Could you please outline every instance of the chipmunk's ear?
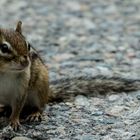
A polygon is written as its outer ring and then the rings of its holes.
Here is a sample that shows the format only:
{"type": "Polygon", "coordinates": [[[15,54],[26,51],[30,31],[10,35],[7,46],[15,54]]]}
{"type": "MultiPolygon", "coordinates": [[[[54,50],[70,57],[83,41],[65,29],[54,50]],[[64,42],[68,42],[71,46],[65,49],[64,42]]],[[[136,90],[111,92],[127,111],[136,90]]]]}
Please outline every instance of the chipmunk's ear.
{"type": "Polygon", "coordinates": [[[22,33],[22,22],[20,21],[18,21],[16,28],[16,30],[15,31],[20,33],[21,35],[22,33]]]}
{"type": "Polygon", "coordinates": [[[3,37],[2,33],[0,29],[0,42],[1,44],[4,40],[4,35],[3,37]]]}

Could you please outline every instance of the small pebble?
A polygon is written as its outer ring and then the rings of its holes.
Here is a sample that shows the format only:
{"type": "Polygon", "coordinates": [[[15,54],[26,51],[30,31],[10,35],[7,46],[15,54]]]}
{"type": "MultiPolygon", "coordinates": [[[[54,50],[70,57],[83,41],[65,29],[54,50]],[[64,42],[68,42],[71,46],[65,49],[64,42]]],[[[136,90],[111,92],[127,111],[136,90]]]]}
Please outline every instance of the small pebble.
{"type": "Polygon", "coordinates": [[[140,95],[138,95],[136,96],[139,101],[140,99],[140,95]]]}
{"type": "Polygon", "coordinates": [[[89,101],[85,96],[79,95],[77,97],[76,95],[75,101],[75,105],[88,107],[90,105],[89,101]]]}

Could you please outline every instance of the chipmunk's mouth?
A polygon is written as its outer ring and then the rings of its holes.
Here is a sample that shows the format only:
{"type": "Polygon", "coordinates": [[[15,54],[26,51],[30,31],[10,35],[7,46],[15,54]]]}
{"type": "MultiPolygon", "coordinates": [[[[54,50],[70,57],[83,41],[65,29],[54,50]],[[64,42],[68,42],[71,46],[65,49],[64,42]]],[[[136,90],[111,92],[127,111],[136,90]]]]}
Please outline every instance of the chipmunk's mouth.
{"type": "Polygon", "coordinates": [[[26,68],[15,68],[17,69],[13,69],[11,70],[18,71],[22,71],[26,68]]]}
{"type": "Polygon", "coordinates": [[[30,61],[25,62],[27,63],[17,63],[13,62],[9,64],[11,65],[6,65],[3,67],[3,71],[7,71],[7,69],[10,73],[10,71],[13,72],[21,72],[27,70],[30,66],[31,65],[30,61]]]}
{"type": "Polygon", "coordinates": [[[20,71],[18,72],[23,71],[29,66],[18,66],[20,67],[15,67],[9,69],[12,71],[16,71],[14,72],[18,71],[16,72],[20,71]]]}
{"type": "Polygon", "coordinates": [[[21,72],[25,70],[26,69],[10,69],[10,71],[15,72],[21,72]]]}

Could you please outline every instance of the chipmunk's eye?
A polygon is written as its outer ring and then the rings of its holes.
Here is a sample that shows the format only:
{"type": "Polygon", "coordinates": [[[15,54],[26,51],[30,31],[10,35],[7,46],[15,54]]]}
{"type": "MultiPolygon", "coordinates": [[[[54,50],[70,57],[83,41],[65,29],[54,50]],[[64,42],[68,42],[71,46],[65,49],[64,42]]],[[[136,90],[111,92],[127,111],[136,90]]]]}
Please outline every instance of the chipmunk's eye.
{"type": "Polygon", "coordinates": [[[30,51],[31,47],[30,43],[28,43],[28,51],[30,51]]]}
{"type": "Polygon", "coordinates": [[[2,53],[10,53],[11,51],[10,52],[9,48],[7,44],[0,44],[0,49],[2,53]]]}

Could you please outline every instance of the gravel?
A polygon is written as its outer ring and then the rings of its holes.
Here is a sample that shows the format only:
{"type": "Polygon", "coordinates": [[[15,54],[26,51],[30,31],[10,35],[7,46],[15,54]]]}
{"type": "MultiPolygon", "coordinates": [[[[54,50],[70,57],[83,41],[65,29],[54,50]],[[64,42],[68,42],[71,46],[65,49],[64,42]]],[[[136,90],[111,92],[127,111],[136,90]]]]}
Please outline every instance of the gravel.
{"type": "MultiPolygon", "coordinates": [[[[50,80],[71,75],[83,74],[90,75],[102,74],[111,75],[124,75],[127,77],[133,77],[140,78],[140,7],[139,9],[140,1],[138,0],[80,0],[45,0],[23,1],[13,0],[0,0],[0,11],[1,15],[0,22],[2,27],[13,28],[18,20],[22,20],[23,24],[23,31],[29,41],[37,48],[47,64],[50,70],[50,80]]],[[[92,97],[88,98],[79,94],[73,102],[60,103],[47,105],[44,114],[43,119],[41,123],[22,124],[21,130],[17,132],[12,131],[10,127],[5,124],[4,118],[1,118],[0,133],[0,139],[5,140],[9,139],[16,140],[47,140],[45,139],[56,140],[62,139],[67,140],[71,139],[74,140],[116,140],[136,140],[140,139],[140,91],[137,92],[116,94],[98,97],[92,97]]]]}

